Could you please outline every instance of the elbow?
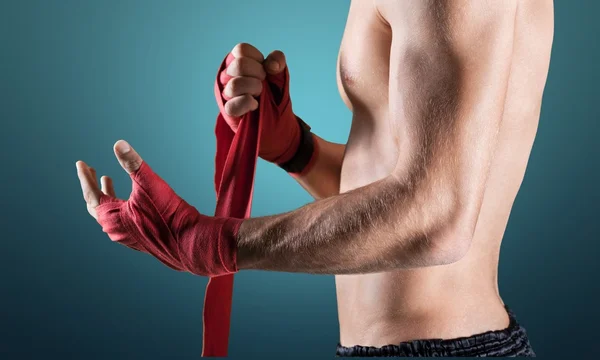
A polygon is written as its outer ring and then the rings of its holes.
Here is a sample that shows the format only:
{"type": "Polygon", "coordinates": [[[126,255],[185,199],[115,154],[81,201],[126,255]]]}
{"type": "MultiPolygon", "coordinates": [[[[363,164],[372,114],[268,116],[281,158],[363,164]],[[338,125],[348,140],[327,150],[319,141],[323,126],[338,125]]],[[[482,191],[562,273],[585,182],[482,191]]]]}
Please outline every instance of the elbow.
{"type": "Polygon", "coordinates": [[[468,253],[471,247],[476,224],[477,222],[477,216],[465,216],[465,209],[457,209],[448,216],[448,220],[440,223],[430,240],[428,248],[428,255],[431,265],[447,265],[455,263],[463,259],[468,253]]]}
{"type": "Polygon", "coordinates": [[[432,265],[447,265],[455,263],[463,259],[468,253],[471,247],[472,240],[472,236],[462,233],[450,233],[443,238],[438,239],[434,247],[429,253],[432,265]]]}
{"type": "Polygon", "coordinates": [[[395,259],[399,267],[404,268],[424,267],[453,264],[463,259],[470,251],[481,206],[481,197],[470,197],[466,198],[456,191],[457,186],[449,186],[440,181],[443,186],[436,188],[432,185],[422,187],[423,191],[413,191],[412,203],[404,208],[400,215],[394,223],[392,234],[404,233],[405,235],[392,242],[394,250],[388,253],[395,259]]]}

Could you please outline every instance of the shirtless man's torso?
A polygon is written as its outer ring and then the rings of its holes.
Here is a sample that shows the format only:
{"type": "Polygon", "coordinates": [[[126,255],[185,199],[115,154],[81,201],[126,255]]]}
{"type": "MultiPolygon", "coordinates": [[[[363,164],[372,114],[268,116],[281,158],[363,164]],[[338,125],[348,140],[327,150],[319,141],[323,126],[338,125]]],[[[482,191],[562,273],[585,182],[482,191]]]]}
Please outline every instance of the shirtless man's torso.
{"type": "MultiPolygon", "coordinates": [[[[553,3],[547,0],[518,1],[515,19],[513,55],[504,110],[478,221],[469,251],[462,259],[452,264],[369,274],[336,276],[336,282],[342,345],[381,346],[414,339],[453,338],[504,328],[508,325],[508,317],[498,291],[497,276],[500,246],[512,206],[523,178],[539,120],[542,95],[548,71],[553,32],[553,3]]],[[[393,1],[389,1],[353,0],[351,6],[338,60],[338,85],[343,100],[353,113],[352,126],[342,165],[340,193],[380,180],[393,170],[402,155],[401,150],[403,118],[390,114],[388,91],[397,69],[390,69],[390,51],[403,51],[413,42],[428,41],[420,35],[436,25],[441,8],[435,1],[393,1]],[[386,11],[400,11],[405,19],[402,37],[392,45],[394,33],[385,19],[386,11]]]]}
{"type": "Polygon", "coordinates": [[[522,182],[537,128],[553,38],[553,2],[549,0],[352,0],[338,59],[338,86],[343,99],[354,115],[347,145],[330,143],[316,135],[291,111],[285,55],[277,50],[266,57],[250,44],[237,44],[223,64],[217,80],[217,100],[221,107],[219,132],[232,138],[245,114],[264,106],[260,131],[252,153],[285,169],[317,200],[298,209],[273,216],[246,218],[204,216],[184,201],[150,169],[125,141],[115,144],[115,155],[135,182],[130,200],[116,199],[110,178],[102,176],[100,189],[94,169],[79,161],[77,167],[87,209],[114,241],[155,256],[172,268],[206,276],[217,276],[250,269],[336,275],[340,337],[337,355],[534,355],[524,331],[506,309],[498,291],[497,276],[500,246],[512,206],[522,182]]]}

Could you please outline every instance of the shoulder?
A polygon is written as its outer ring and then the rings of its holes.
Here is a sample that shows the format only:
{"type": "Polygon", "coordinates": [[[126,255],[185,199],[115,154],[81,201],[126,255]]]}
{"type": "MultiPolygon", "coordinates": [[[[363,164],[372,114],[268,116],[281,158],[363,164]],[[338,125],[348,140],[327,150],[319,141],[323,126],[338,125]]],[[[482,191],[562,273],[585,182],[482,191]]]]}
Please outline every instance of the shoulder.
{"type": "Polygon", "coordinates": [[[375,10],[386,23],[399,34],[410,31],[411,36],[444,36],[451,40],[459,40],[464,36],[468,36],[476,33],[504,31],[506,26],[514,22],[518,0],[504,0],[500,1],[494,0],[427,0],[413,1],[391,0],[372,0],[375,10]]]}
{"type": "Polygon", "coordinates": [[[489,61],[491,57],[499,56],[503,58],[511,54],[512,43],[515,27],[515,18],[518,0],[422,0],[418,1],[386,0],[372,0],[375,7],[382,20],[388,23],[392,31],[395,44],[400,44],[400,53],[412,53],[423,54],[427,59],[434,55],[442,62],[452,59],[466,66],[489,61]]]}

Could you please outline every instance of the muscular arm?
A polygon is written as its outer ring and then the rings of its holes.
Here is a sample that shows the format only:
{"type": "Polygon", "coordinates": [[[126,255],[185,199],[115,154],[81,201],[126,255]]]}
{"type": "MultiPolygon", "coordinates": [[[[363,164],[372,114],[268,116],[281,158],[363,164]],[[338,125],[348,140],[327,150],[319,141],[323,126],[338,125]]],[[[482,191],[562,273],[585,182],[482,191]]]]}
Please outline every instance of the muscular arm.
{"type": "Polygon", "coordinates": [[[374,272],[451,263],[461,258],[468,250],[478,217],[503,110],[511,64],[515,7],[515,1],[487,1],[449,0],[410,2],[415,9],[399,11],[396,1],[387,1],[377,5],[383,20],[391,27],[393,36],[390,60],[389,113],[400,135],[400,156],[396,169],[386,178],[358,189],[317,201],[292,212],[273,216],[249,219],[243,222],[238,233],[238,265],[240,269],[257,269],[281,271],[336,274],[374,272]]]}

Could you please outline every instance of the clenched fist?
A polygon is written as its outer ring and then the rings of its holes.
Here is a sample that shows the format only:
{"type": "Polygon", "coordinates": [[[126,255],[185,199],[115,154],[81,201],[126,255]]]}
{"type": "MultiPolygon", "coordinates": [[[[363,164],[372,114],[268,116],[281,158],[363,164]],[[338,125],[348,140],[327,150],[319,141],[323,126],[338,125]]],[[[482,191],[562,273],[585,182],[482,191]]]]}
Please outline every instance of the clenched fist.
{"type": "Polygon", "coordinates": [[[265,59],[262,53],[252,45],[241,43],[234,47],[230,54],[227,67],[224,74],[221,75],[220,80],[224,87],[222,95],[227,101],[225,106],[225,110],[227,114],[233,117],[240,117],[258,108],[258,101],[254,98],[259,96],[263,88],[263,81],[266,79],[272,81],[274,77],[284,71],[286,67],[286,62],[284,54],[280,51],[274,51],[265,59]]]}
{"type": "Polygon", "coordinates": [[[218,78],[218,84],[220,92],[217,96],[221,96],[223,103],[222,114],[225,120],[233,131],[237,132],[238,126],[244,115],[259,108],[259,98],[267,85],[271,93],[273,104],[268,104],[276,109],[277,116],[271,122],[262,124],[261,129],[259,149],[259,156],[268,161],[281,165],[294,157],[300,145],[302,131],[298,119],[293,112],[288,90],[289,84],[289,75],[284,54],[280,51],[274,51],[265,58],[259,50],[248,44],[242,43],[235,46],[225,61],[225,66],[220,72],[218,78]]]}

